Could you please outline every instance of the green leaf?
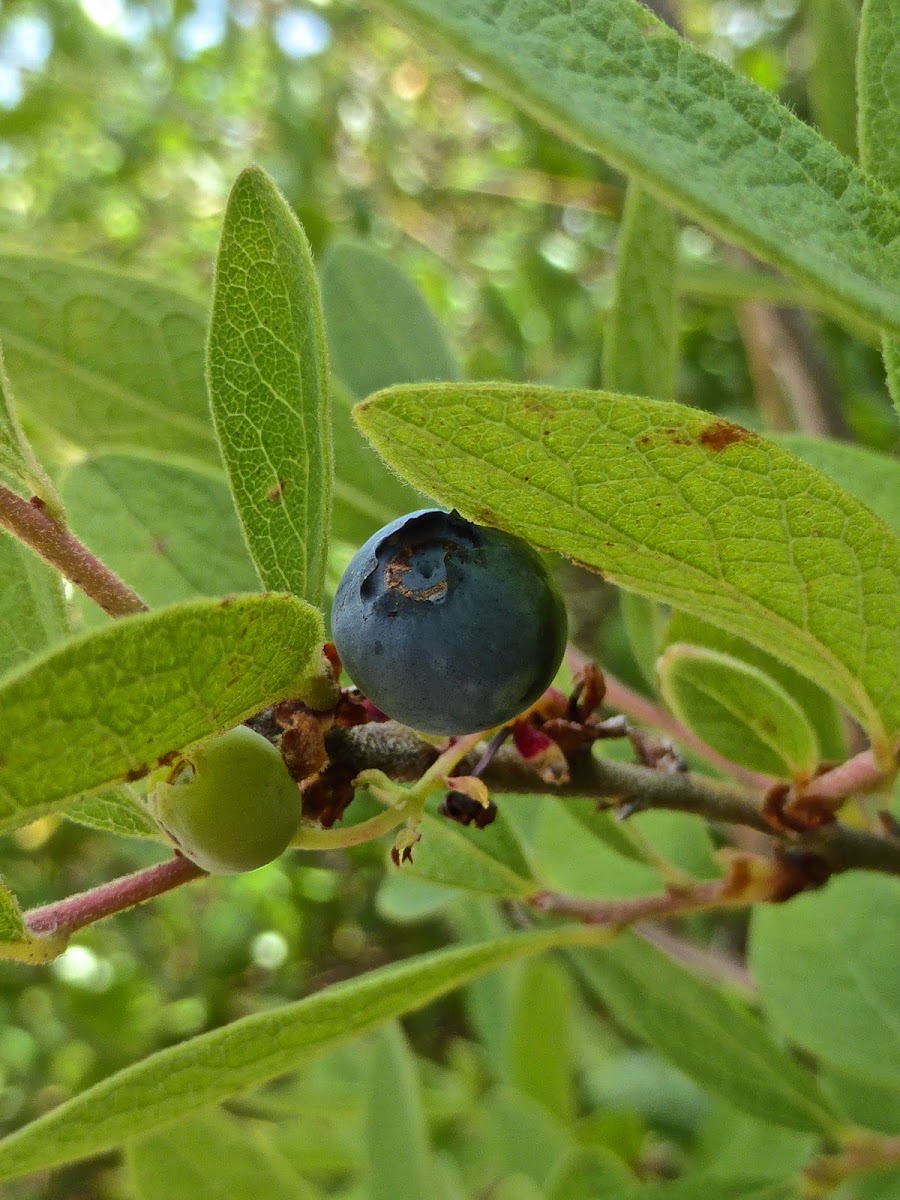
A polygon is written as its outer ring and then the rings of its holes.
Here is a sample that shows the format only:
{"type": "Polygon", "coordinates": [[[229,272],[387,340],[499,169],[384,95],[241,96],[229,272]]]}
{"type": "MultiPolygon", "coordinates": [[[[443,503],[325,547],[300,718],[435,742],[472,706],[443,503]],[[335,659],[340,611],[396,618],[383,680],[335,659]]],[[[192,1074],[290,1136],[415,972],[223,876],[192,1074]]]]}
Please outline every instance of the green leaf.
{"type": "Polygon", "coordinates": [[[706,819],[690,814],[660,810],[649,810],[630,817],[627,824],[638,831],[662,857],[672,864],[698,878],[709,879],[721,877],[722,871],[714,856],[715,848],[706,819]]]}
{"type": "Polygon", "coordinates": [[[832,441],[798,433],[777,433],[771,435],[772,440],[828,476],[861,501],[876,514],[900,537],[900,463],[897,459],[864,447],[845,442],[832,441]]]}
{"type": "Polygon", "coordinates": [[[674,399],[678,351],[677,291],[676,285],[677,231],[674,216],[638,185],[632,182],[628,188],[620,229],[613,302],[605,328],[603,346],[603,380],[606,390],[667,400],[674,399]]]}
{"type": "Polygon", "coordinates": [[[585,837],[583,823],[570,812],[570,802],[554,796],[535,797],[539,809],[537,821],[530,849],[542,883],[551,889],[587,898],[605,898],[644,895],[659,889],[658,874],[641,858],[639,846],[633,855],[623,853],[613,840],[606,838],[597,826],[591,827],[595,837],[585,837]]]}
{"type": "Polygon", "coordinates": [[[331,386],[335,466],[332,536],[347,540],[355,549],[379,529],[397,516],[423,507],[423,497],[388,469],[362,437],[353,420],[351,399],[341,386],[331,386]]]}
{"type": "Polygon", "coordinates": [[[238,177],[227,203],[217,263],[208,359],[211,408],[236,505],[249,548],[265,588],[289,592],[320,605],[326,572],[331,510],[332,455],[327,362],[318,288],[309,247],[299,222],[268,176],[258,168],[248,168],[238,177]]]}
{"type": "Polygon", "coordinates": [[[545,1194],[526,1174],[517,1173],[503,1178],[493,1190],[492,1200],[543,1200],[545,1194]]]}
{"type": "Polygon", "coordinates": [[[544,1106],[528,1096],[511,1088],[501,1087],[488,1094],[478,1123],[480,1135],[486,1140],[496,1162],[495,1170],[501,1175],[524,1175],[542,1189],[547,1178],[560,1162],[569,1155],[574,1147],[570,1133],[548,1111],[544,1106]]]}
{"type": "Polygon", "coordinates": [[[724,1101],[715,1101],[712,1106],[699,1132],[695,1149],[695,1160],[702,1169],[721,1175],[737,1175],[751,1163],[755,1173],[764,1178],[782,1179],[800,1172],[816,1150],[819,1140],[816,1135],[778,1127],[740,1112],[724,1101]]]}
{"type": "Polygon", "coordinates": [[[851,0],[808,0],[806,11],[813,55],[808,74],[809,96],[815,121],[820,130],[848,157],[855,158],[857,149],[856,126],[856,52],[859,24],[858,6],[851,0]]]}
{"type": "Polygon", "coordinates": [[[824,1088],[841,1112],[845,1114],[850,1122],[886,1134],[900,1133],[900,1079],[892,1080],[890,1084],[881,1083],[866,1076],[832,1067],[825,1072],[823,1079],[824,1088]]]}
{"type": "Polygon", "coordinates": [[[633,592],[622,591],[620,595],[620,607],[632,652],[644,678],[654,693],[658,690],[656,664],[662,632],[666,621],[666,611],[657,603],[633,592]]]}
{"type": "Polygon", "coordinates": [[[437,500],[459,507],[467,516],[514,532],[535,544],[568,555],[627,588],[699,615],[755,643],[820,684],[858,717],[885,756],[900,726],[900,689],[894,665],[900,656],[900,545],[879,518],[821,474],[768,441],[720,418],[683,406],[605,393],[493,384],[397,387],[357,406],[358,423],[382,455],[437,500]]]}
{"type": "Polygon", "coordinates": [[[149,1137],[129,1143],[127,1154],[128,1170],[139,1200],[260,1200],[309,1200],[311,1193],[285,1160],[269,1145],[260,1131],[246,1122],[240,1123],[220,1112],[211,1112],[180,1121],[149,1137]]]}
{"type": "Polygon", "coordinates": [[[404,865],[403,872],[413,877],[468,891],[505,898],[521,898],[533,893],[537,886],[514,831],[501,810],[492,824],[482,830],[457,824],[444,817],[425,815],[421,827],[422,839],[414,848],[412,862],[404,865]]]}
{"type": "Polygon", "coordinates": [[[485,5],[482,0],[380,0],[415,36],[444,45],[541,122],[592,149],[694,219],[814,287],[835,312],[860,316],[895,333],[900,332],[900,294],[895,286],[900,258],[900,206],[767,92],[679,38],[634,0],[531,0],[526,4],[485,5]]]}
{"type": "Polygon", "coordinates": [[[601,1148],[577,1149],[560,1162],[546,1182],[546,1200],[622,1200],[628,1193],[628,1186],[634,1183],[633,1177],[616,1154],[601,1148]]]}
{"type": "Polygon", "coordinates": [[[813,729],[824,761],[838,761],[846,756],[846,747],[840,714],[834,701],[816,685],[774,657],[743,639],[718,628],[692,615],[676,612],[671,615],[662,638],[663,646],[681,643],[721,652],[755,668],[775,681],[801,708],[813,729]]]}
{"type": "Polygon", "coordinates": [[[460,379],[461,373],[456,359],[422,292],[387,256],[356,242],[340,241],[332,246],[321,267],[322,300],[331,358],[336,374],[357,399],[392,384],[460,379]]]}
{"type": "Polygon", "coordinates": [[[324,316],[331,361],[343,385],[333,388],[335,471],[333,533],[358,545],[392,518],[422,506],[421,497],[386,468],[361,437],[350,416],[351,398],[360,398],[379,388],[396,383],[460,379],[460,368],[421,290],[387,256],[355,242],[339,241],[329,250],[320,272],[324,316]]]}
{"type": "Polygon", "coordinates": [[[796,1182],[792,1179],[774,1181],[763,1177],[742,1174],[728,1175],[698,1173],[689,1175],[676,1181],[642,1186],[624,1194],[623,1200],[713,1200],[772,1200],[799,1200],[796,1182]]]}
{"type": "MultiPolygon", "coordinates": [[[[900,140],[896,134],[900,122],[900,13],[894,0],[864,0],[862,12],[858,53],[858,134],[861,166],[894,193],[900,193],[900,140]]],[[[900,339],[884,336],[883,351],[888,385],[895,407],[900,415],[900,339]]]]}
{"type": "Polygon", "coordinates": [[[22,430],[14,405],[11,385],[6,371],[2,346],[0,344],[0,473],[4,473],[20,484],[29,492],[39,496],[47,504],[59,513],[62,508],[54,487],[36,457],[22,430]]]}
{"type": "Polygon", "coordinates": [[[22,411],[76,446],[92,451],[104,448],[156,451],[219,465],[219,457],[207,406],[204,373],[205,311],[200,305],[170,288],[84,264],[29,255],[0,254],[0,336],[5,348],[7,365],[22,411]]]}
{"type": "Polygon", "coordinates": [[[148,773],[168,753],[234,725],[280,698],[302,695],[320,665],[322,632],[320,615],[304,603],[286,595],[266,595],[187,603],[160,611],[122,619],[91,634],[70,641],[0,681],[0,829],[13,828],[58,807],[65,799],[148,773]]]}
{"type": "Polygon", "coordinates": [[[900,111],[900,12],[894,0],[863,0],[858,55],[859,146],[861,163],[865,170],[888,188],[900,192],[900,140],[897,136],[900,111]]]}
{"type": "Polygon", "coordinates": [[[686,970],[654,947],[630,934],[598,952],[575,956],[585,982],[623,1026],[713,1094],[728,1100],[738,1109],[776,1125],[812,1132],[833,1131],[836,1121],[818,1088],[815,1078],[770,1037],[762,1023],[737,1002],[726,998],[718,989],[686,970]]]}
{"type": "Polygon", "coordinates": [[[826,889],[797,897],[785,906],[755,909],[751,926],[750,959],[769,1016],[792,1041],[835,1066],[890,1084],[900,1079],[900,1015],[896,1001],[900,990],[900,968],[895,951],[896,933],[900,919],[900,880],[876,874],[853,872],[834,878],[826,889]]]}
{"type": "Polygon", "coordinates": [[[4,530],[0,529],[0,664],[0,676],[62,639],[67,633],[65,607],[61,579],[56,572],[4,530]]]}
{"type": "Polygon", "coordinates": [[[675,644],[668,647],[658,661],[662,693],[670,710],[686,725],[727,758],[749,768],[784,778],[810,778],[821,756],[816,736],[801,707],[776,681],[762,671],[730,655],[693,645],[675,644]]]}
{"type": "Polygon", "coordinates": [[[573,1122],[575,1113],[575,1098],[573,1092],[573,999],[569,974],[554,960],[546,958],[524,964],[517,977],[514,989],[510,1024],[507,1038],[510,1067],[509,1079],[517,1089],[539,1103],[564,1124],[573,1122]]]}
{"type": "Polygon", "coordinates": [[[882,338],[882,346],[888,390],[896,409],[900,414],[900,339],[886,337],[882,338]]]}
{"type": "MultiPolygon", "coordinates": [[[[565,809],[568,815],[576,820],[588,832],[606,845],[610,849],[634,863],[644,865],[644,859],[635,841],[629,834],[626,824],[617,819],[613,812],[598,808],[597,800],[589,797],[577,797],[565,800],[565,809]]],[[[563,801],[555,800],[558,805],[563,801]]]]}
{"type": "Polygon", "coordinates": [[[101,455],[86,459],[66,473],[61,485],[73,531],[110,567],[140,593],[151,608],[200,597],[255,591],[258,586],[256,573],[248,555],[227,486],[220,477],[191,466],[170,464],[135,455],[101,455]]]}
{"type": "Polygon", "coordinates": [[[369,1169],[368,1200],[434,1200],[436,1185],[416,1063],[402,1029],[394,1022],[377,1033],[370,1065],[366,1130],[369,1169]]]}
{"type": "Polygon", "coordinates": [[[138,837],[169,842],[157,824],[144,808],[135,789],[126,784],[117,789],[101,793],[81,800],[66,808],[65,814],[67,818],[92,829],[123,837],[138,837]]]}
{"type": "Polygon", "coordinates": [[[300,1001],[253,1015],[156,1053],[97,1084],[0,1141],[0,1179],[7,1179],[94,1155],[289,1072],[315,1056],[373,1030],[404,1013],[416,1010],[492,969],[553,948],[596,942],[604,935],[578,926],[522,933],[477,944],[434,952],[383,968],[326,989],[300,1001]]]}

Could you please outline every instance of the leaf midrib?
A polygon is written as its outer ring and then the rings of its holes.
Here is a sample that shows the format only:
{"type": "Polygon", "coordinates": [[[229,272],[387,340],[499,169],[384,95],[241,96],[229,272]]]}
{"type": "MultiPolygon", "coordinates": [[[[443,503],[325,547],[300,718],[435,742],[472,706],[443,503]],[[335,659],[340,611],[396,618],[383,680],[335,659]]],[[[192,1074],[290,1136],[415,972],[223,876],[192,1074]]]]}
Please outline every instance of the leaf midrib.
{"type": "MultiPolygon", "coordinates": [[[[187,416],[163,405],[157,401],[126,388],[93,370],[51,350],[37,341],[0,326],[0,342],[8,346],[15,346],[24,354],[52,366],[63,376],[68,375],[91,388],[123,403],[139,413],[150,417],[162,424],[171,426],[194,437],[201,437],[212,445],[216,444],[211,430],[204,422],[187,416]]],[[[20,403],[32,412],[32,406],[20,399],[20,403]]],[[[47,414],[36,414],[45,419],[47,414]]]]}

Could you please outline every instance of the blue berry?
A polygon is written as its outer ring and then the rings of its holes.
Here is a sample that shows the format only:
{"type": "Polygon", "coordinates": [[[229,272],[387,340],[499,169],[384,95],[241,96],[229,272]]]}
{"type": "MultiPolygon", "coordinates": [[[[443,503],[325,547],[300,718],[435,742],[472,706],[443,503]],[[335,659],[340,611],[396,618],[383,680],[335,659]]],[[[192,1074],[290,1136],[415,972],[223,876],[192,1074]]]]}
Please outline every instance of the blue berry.
{"type": "Polygon", "coordinates": [[[355,555],[339,583],[332,611],[332,635],[343,663],[357,687],[389,717],[427,733],[461,735],[506,723],[534,702],[551,682],[562,659],[567,633],[566,613],[559,591],[541,557],[521,539],[495,529],[471,524],[455,512],[420,510],[393,521],[373,536],[355,555]]]}

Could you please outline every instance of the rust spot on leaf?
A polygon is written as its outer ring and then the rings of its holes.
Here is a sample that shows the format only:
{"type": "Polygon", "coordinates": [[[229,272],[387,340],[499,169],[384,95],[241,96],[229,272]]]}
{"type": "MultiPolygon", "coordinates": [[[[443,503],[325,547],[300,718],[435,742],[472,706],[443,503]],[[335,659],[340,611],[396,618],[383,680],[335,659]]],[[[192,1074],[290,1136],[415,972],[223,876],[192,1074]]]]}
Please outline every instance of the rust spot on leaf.
{"type": "Polygon", "coordinates": [[[725,420],[715,420],[700,433],[699,444],[711,452],[719,452],[733,444],[745,440],[756,440],[756,435],[740,426],[725,420]]]}
{"type": "Polygon", "coordinates": [[[149,773],[150,768],[146,765],[142,765],[138,767],[130,770],[125,774],[124,778],[126,782],[133,782],[143,777],[149,773]]]}
{"type": "Polygon", "coordinates": [[[152,548],[155,553],[163,555],[167,552],[168,546],[167,540],[161,537],[155,537],[152,541],[152,548]]]}
{"type": "Polygon", "coordinates": [[[284,480],[280,480],[270,488],[266,494],[268,500],[273,503],[277,503],[282,500],[285,490],[289,485],[289,481],[284,480]]]}

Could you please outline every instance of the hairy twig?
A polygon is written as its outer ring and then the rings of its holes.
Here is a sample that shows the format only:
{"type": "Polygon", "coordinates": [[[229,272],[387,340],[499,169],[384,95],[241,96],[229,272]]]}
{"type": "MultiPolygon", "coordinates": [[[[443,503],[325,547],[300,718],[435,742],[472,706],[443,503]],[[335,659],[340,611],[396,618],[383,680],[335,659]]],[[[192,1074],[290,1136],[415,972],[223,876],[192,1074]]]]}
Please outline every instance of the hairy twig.
{"type": "Polygon", "coordinates": [[[207,874],[189,859],[176,855],[170,859],[127,876],[113,880],[87,891],[30,911],[24,914],[25,925],[34,934],[70,934],[104,918],[126,910],[207,874]]]}
{"type": "Polygon", "coordinates": [[[35,497],[28,502],[0,483],[0,524],[55,568],[111,616],[118,617],[144,611],[148,608],[139,596],[92,554],[47,508],[43,501],[35,497]]]}

